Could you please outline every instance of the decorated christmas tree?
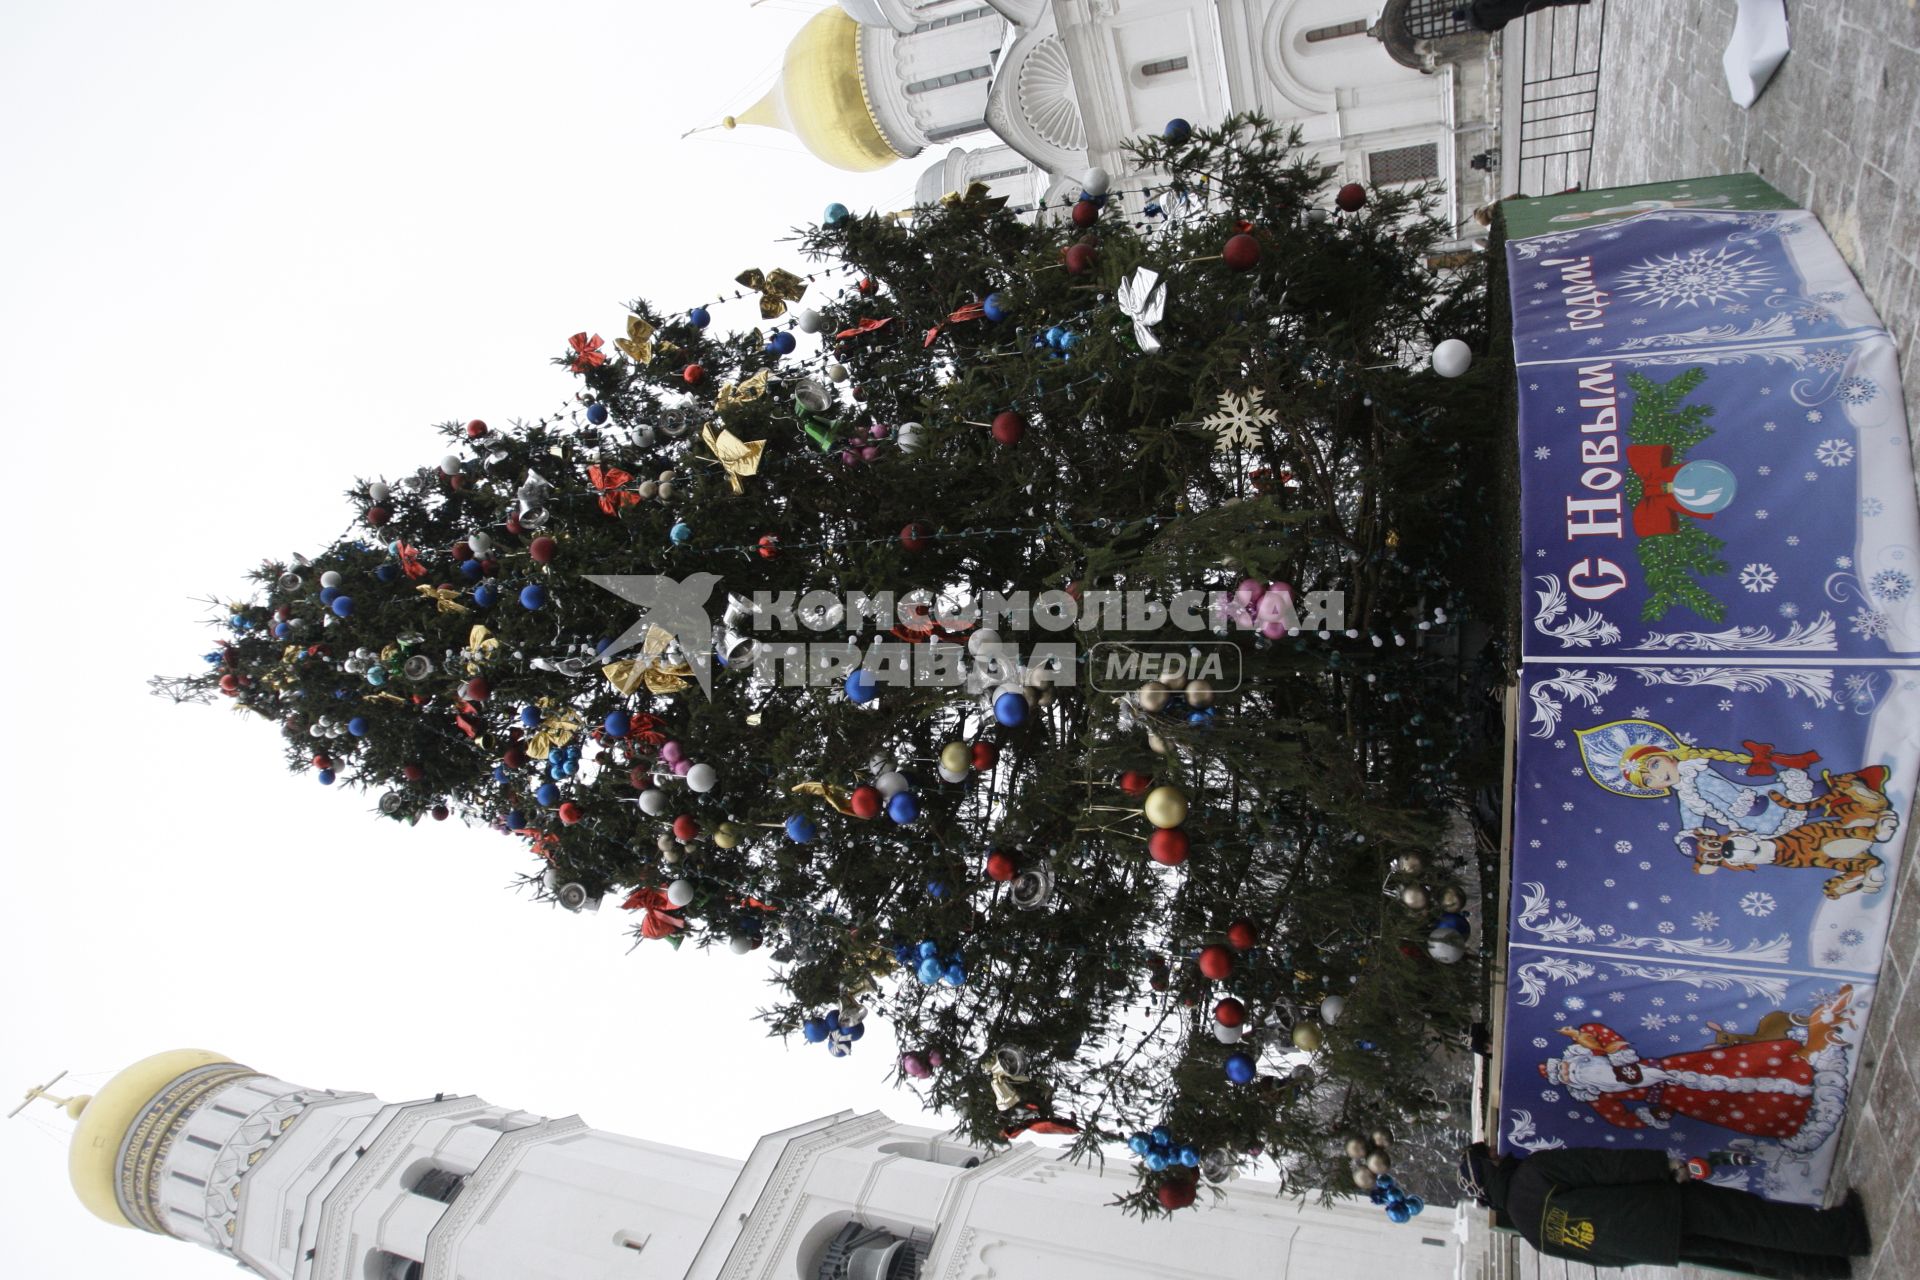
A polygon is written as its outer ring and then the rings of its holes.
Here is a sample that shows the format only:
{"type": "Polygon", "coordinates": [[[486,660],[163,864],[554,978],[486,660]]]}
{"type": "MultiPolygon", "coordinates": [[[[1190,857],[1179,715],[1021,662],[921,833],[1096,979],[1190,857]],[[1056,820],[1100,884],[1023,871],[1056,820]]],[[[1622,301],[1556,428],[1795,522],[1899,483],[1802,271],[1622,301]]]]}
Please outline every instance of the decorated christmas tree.
{"type": "Polygon", "coordinates": [[[533,895],[572,908],[624,905],[644,938],[765,953],[780,991],[771,1029],[848,1054],[870,1017],[895,1024],[900,1079],[979,1144],[1035,1129],[1129,1143],[1142,1163],[1130,1209],[1177,1208],[1257,1153],[1278,1159],[1302,1188],[1370,1189],[1389,1137],[1434,1120],[1436,1056],[1460,1047],[1478,1008],[1458,832],[1468,795],[1491,778],[1458,631],[1503,595],[1486,471],[1494,428],[1487,368],[1460,375],[1483,326],[1480,279],[1428,266],[1446,232],[1415,191],[1344,186],[1260,120],[1142,142],[1130,180],[1092,172],[1077,203],[1022,216],[977,188],[901,217],[828,212],[790,269],[749,268],[727,301],[670,313],[636,300],[613,343],[583,330],[557,359],[579,379],[573,409],[528,423],[446,423],[445,458],[409,476],[352,486],[354,531],[303,560],[262,565],[202,675],[158,683],[177,698],[227,696],[283,726],[291,768],[372,793],[389,819],[458,818],[527,843],[533,895]],[[712,309],[759,316],[759,328],[720,338],[712,309]]]}

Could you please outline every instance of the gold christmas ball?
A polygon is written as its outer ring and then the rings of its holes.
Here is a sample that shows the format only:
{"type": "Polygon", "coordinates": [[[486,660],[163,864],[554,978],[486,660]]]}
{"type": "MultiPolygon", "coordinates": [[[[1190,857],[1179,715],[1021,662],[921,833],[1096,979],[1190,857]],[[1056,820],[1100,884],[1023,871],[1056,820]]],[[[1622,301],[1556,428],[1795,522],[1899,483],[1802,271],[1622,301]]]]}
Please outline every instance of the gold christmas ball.
{"type": "Polygon", "coordinates": [[[1393,864],[1394,870],[1405,875],[1419,875],[1424,868],[1424,862],[1418,854],[1408,853],[1398,857],[1393,864]]]}
{"type": "Polygon", "coordinates": [[[939,759],[941,767],[950,773],[963,773],[969,770],[971,763],[971,756],[967,746],[960,742],[952,742],[943,747],[939,759]]]}
{"type": "Polygon", "coordinates": [[[1156,713],[1164,709],[1170,696],[1170,691],[1167,686],[1158,681],[1149,681],[1141,686],[1136,695],[1136,699],[1141,708],[1150,713],[1156,713]]]}
{"type": "Polygon", "coordinates": [[[1363,1161],[1369,1149],[1366,1141],[1359,1137],[1352,1137],[1347,1142],[1345,1148],[1350,1158],[1356,1161],[1363,1161]]]}
{"type": "Polygon", "coordinates": [[[656,847],[659,852],[665,853],[676,849],[677,843],[672,835],[663,833],[656,838],[656,847]]]}
{"type": "Polygon", "coordinates": [[[1401,890],[1400,899],[1405,906],[1413,910],[1423,910],[1428,906],[1429,896],[1424,888],[1418,885],[1408,885],[1401,890]]]}
{"type": "Polygon", "coordinates": [[[1168,751],[1168,745],[1165,740],[1158,735],[1150,733],[1147,737],[1147,744],[1150,750],[1159,755],[1165,755],[1168,751]]]}
{"type": "Polygon", "coordinates": [[[711,838],[715,846],[721,849],[732,849],[739,841],[739,829],[730,823],[721,823],[713,830],[711,838]]]}
{"type": "Polygon", "coordinates": [[[1159,786],[1148,792],[1144,804],[1145,813],[1149,821],[1155,826],[1163,829],[1176,827],[1182,824],[1187,816],[1188,806],[1187,800],[1183,793],[1171,786],[1159,786]]]}
{"type": "Polygon", "coordinates": [[[1391,1144],[1392,1138],[1390,1131],[1384,1128],[1378,1128],[1373,1130],[1370,1136],[1373,1146],[1382,1149],[1388,1148],[1391,1144]]]}
{"type": "Polygon", "coordinates": [[[1393,1163],[1385,1151],[1374,1151],[1367,1156],[1366,1163],[1368,1170],[1377,1176],[1390,1172],[1393,1163]]]}
{"type": "Polygon", "coordinates": [[[1364,1192],[1369,1192],[1374,1189],[1377,1184],[1376,1176],[1364,1167],[1354,1169],[1352,1176],[1355,1187],[1364,1192]]]}
{"type": "Polygon", "coordinates": [[[1292,1042],[1296,1048],[1306,1052],[1317,1052],[1323,1045],[1323,1034],[1316,1024],[1306,1022],[1296,1023],[1292,1033],[1292,1042]]]}
{"type": "Polygon", "coordinates": [[[1448,884],[1439,891],[1437,902],[1442,910],[1448,912],[1459,912],[1466,904],[1466,897],[1459,885],[1448,884]]]}
{"type": "Polygon", "coordinates": [[[677,865],[682,859],[680,848],[676,845],[662,851],[661,856],[662,862],[668,865],[677,865]]]}
{"type": "Polygon", "coordinates": [[[1192,707],[1203,707],[1209,705],[1214,701],[1215,691],[1211,683],[1203,679],[1194,679],[1187,684],[1183,692],[1186,700],[1192,707]]]}

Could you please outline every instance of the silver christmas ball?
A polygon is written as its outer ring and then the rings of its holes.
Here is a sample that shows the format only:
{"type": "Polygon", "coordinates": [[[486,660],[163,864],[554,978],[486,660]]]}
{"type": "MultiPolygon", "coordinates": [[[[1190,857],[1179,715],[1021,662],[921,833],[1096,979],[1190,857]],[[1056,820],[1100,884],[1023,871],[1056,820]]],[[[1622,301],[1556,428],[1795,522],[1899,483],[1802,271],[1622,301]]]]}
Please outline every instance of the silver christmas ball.
{"type": "Polygon", "coordinates": [[[320,578],[320,585],[324,588],[338,589],[344,580],[342,575],[337,571],[330,570],[323,573],[320,578]]]}
{"type": "Polygon", "coordinates": [[[371,503],[376,505],[386,503],[391,495],[390,487],[384,483],[374,482],[368,486],[368,496],[371,503]]]}
{"type": "Polygon", "coordinates": [[[1424,888],[1418,885],[1407,885],[1401,891],[1399,896],[1402,903],[1408,908],[1416,911],[1425,909],[1428,905],[1429,896],[1424,888]]]}
{"type": "Polygon", "coordinates": [[[449,454],[442,459],[440,465],[441,472],[449,477],[460,474],[463,468],[463,462],[458,456],[449,454]]]}
{"type": "Polygon", "coordinates": [[[1364,1161],[1369,1151],[1368,1143],[1363,1138],[1356,1136],[1348,1139],[1345,1145],[1345,1150],[1349,1157],[1356,1161],[1364,1161]]]}
{"type": "Polygon", "coordinates": [[[692,902],[695,896],[695,887],[691,881],[680,877],[671,882],[666,891],[668,902],[675,907],[683,907],[692,902]]]}

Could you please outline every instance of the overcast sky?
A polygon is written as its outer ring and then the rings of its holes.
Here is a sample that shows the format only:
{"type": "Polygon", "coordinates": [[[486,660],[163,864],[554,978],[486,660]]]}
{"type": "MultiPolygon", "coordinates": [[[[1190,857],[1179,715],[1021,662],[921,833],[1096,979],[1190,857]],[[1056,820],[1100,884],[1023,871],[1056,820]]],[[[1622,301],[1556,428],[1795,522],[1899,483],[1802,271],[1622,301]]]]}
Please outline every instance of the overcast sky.
{"type": "MultiPolygon", "coordinates": [[[[927,156],[863,178],[838,174],[767,131],[679,136],[757,98],[790,34],[820,5],[809,0],[576,3],[61,3],[0,11],[0,429],[5,432],[9,549],[3,558],[7,886],[0,902],[6,981],[0,1084],[10,1097],[66,1066],[84,1089],[138,1058],[173,1047],[207,1047],[291,1081],[407,1099],[450,1090],[671,1143],[743,1156],[760,1133],[847,1106],[916,1118],[917,1102],[882,1085],[892,1047],[872,1034],[846,1059],[765,1039],[751,1013],[767,995],[763,957],[628,946],[619,910],[581,918],[529,903],[504,887],[530,864],[521,842],[451,822],[412,829],[372,818],[366,796],[283,771],[277,728],[224,707],[176,707],[147,695],[148,674],[193,670],[214,637],[195,598],[241,591],[250,564],[326,544],[351,520],[342,492],[360,475],[404,473],[443,454],[430,423],[538,415],[572,395],[574,379],[546,362],[576,329],[615,334],[630,296],[676,310],[713,297],[743,268],[801,265],[777,239],[831,202],[903,208],[927,156]]],[[[93,1221],[66,1188],[65,1118],[45,1106],[0,1128],[0,1233],[8,1276],[201,1278],[233,1274],[215,1254],[93,1221]]],[[[716,322],[748,328],[755,319],[737,303],[716,322]]]]}

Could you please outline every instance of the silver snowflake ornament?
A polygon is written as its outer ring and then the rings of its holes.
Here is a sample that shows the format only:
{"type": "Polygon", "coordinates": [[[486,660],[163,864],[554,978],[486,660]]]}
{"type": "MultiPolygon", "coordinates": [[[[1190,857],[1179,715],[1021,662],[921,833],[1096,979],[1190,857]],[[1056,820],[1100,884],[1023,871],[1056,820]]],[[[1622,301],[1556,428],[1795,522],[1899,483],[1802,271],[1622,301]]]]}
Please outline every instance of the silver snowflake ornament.
{"type": "Polygon", "coordinates": [[[1280,419],[1277,411],[1263,406],[1264,391],[1259,388],[1251,388],[1243,395],[1228,391],[1220,394],[1218,410],[1202,420],[1202,425],[1215,430],[1218,448],[1223,451],[1239,446],[1252,447],[1259,442],[1261,429],[1276,425],[1280,419]]]}

